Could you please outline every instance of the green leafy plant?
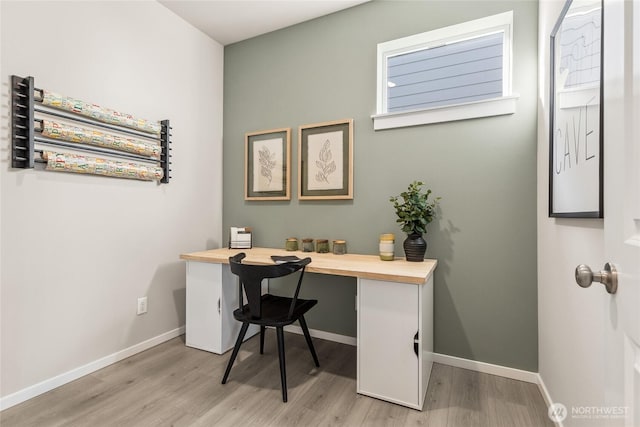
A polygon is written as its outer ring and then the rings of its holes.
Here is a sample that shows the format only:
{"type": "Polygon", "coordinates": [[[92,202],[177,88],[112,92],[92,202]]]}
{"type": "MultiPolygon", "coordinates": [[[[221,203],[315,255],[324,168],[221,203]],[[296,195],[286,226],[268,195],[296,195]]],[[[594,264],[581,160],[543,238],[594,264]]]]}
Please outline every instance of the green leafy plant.
{"type": "Polygon", "coordinates": [[[408,186],[408,190],[403,192],[398,196],[393,196],[389,199],[395,209],[398,219],[395,221],[400,224],[403,232],[408,234],[417,233],[421,234],[426,233],[426,226],[433,220],[436,213],[435,209],[441,197],[434,198],[431,202],[428,199],[432,192],[429,188],[422,192],[423,182],[415,181],[408,186]]]}

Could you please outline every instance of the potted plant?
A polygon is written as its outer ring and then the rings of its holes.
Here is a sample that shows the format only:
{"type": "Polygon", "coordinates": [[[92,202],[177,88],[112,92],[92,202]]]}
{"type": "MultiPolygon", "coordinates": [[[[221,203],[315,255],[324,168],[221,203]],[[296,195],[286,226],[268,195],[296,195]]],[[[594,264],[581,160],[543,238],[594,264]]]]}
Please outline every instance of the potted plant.
{"type": "Polygon", "coordinates": [[[433,220],[436,213],[435,209],[440,199],[439,197],[435,198],[431,201],[427,200],[432,193],[430,189],[422,190],[423,182],[415,181],[408,186],[408,190],[403,192],[398,196],[393,196],[389,198],[394,207],[398,218],[396,222],[400,224],[403,232],[407,233],[408,237],[404,240],[403,245],[407,261],[422,262],[426,252],[427,244],[422,235],[426,233],[426,226],[433,220]]]}

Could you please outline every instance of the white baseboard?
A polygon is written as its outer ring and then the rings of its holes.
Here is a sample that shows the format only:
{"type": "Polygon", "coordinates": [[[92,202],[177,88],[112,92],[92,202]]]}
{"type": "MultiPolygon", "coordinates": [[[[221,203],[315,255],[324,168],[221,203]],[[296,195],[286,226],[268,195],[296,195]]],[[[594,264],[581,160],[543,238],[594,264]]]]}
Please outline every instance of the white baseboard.
{"type": "MultiPolygon", "coordinates": [[[[357,342],[355,337],[346,336],[329,332],[318,330],[313,329],[309,329],[309,332],[312,337],[354,346],[356,346],[357,342]]],[[[284,328],[285,331],[294,333],[302,335],[303,334],[302,330],[299,326],[293,325],[289,325],[284,328]]]]}
{"type": "MultiPolygon", "coordinates": [[[[542,382],[541,378],[538,373],[482,362],[437,353],[433,353],[433,361],[437,363],[504,377],[527,382],[540,386],[542,382]]],[[[319,330],[310,329],[310,335],[314,337],[340,343],[356,346],[357,342],[356,338],[332,333],[319,330]]],[[[302,335],[302,331],[299,326],[289,325],[283,330],[302,335]]],[[[548,407],[550,400],[548,394],[544,388],[543,396],[548,407]]]]}
{"type": "MultiPolygon", "coordinates": [[[[547,407],[548,408],[554,403],[546,386],[540,374],[538,374],[538,387],[542,395],[544,400],[547,407]]],[[[562,421],[556,421],[555,424],[559,427],[563,427],[563,425],[562,421]]]]}
{"type": "Polygon", "coordinates": [[[433,353],[433,361],[437,363],[461,368],[504,377],[536,384],[539,384],[540,377],[538,373],[482,362],[437,353],[433,353]]]}
{"type": "Polygon", "coordinates": [[[0,411],[6,409],[63,385],[136,354],[179,336],[185,333],[185,327],[183,326],[167,332],[92,362],[36,384],[6,396],[0,398],[0,411]]]}
{"type": "Polygon", "coordinates": [[[538,387],[542,395],[544,400],[547,407],[554,403],[553,402],[544,382],[541,377],[540,374],[536,374],[538,375],[538,387]]]}
{"type": "MultiPolygon", "coordinates": [[[[437,353],[433,353],[433,362],[489,374],[526,382],[536,384],[540,391],[547,407],[549,407],[553,402],[547,389],[539,373],[482,362],[437,353]]],[[[327,332],[318,330],[310,329],[310,336],[336,342],[356,346],[357,342],[356,338],[327,332]]],[[[302,331],[299,326],[289,325],[284,328],[286,331],[302,335],[302,331]]],[[[555,423],[559,427],[563,427],[563,423],[555,423]]]]}
{"type": "MultiPolygon", "coordinates": [[[[503,377],[526,382],[536,384],[544,400],[547,409],[554,403],[539,373],[512,368],[481,362],[471,360],[442,354],[433,353],[433,361],[437,363],[461,368],[503,377]]],[[[563,422],[556,422],[556,426],[563,427],[563,422]]]]}

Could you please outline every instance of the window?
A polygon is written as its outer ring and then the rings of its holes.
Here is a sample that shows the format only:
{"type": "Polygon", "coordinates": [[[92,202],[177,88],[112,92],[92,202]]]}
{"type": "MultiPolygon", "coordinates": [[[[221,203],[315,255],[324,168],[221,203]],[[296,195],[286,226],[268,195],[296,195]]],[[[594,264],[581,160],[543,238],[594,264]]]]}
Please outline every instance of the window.
{"type": "Polygon", "coordinates": [[[513,12],[504,13],[387,42],[378,45],[378,69],[377,114],[373,116],[375,130],[514,113],[516,96],[511,95],[511,40],[513,12]]]}

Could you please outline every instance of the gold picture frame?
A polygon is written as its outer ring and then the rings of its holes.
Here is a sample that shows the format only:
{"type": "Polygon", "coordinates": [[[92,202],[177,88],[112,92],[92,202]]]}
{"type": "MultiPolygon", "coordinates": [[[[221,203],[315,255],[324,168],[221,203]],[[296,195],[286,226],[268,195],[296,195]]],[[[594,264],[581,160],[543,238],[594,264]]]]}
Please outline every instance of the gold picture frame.
{"type": "Polygon", "coordinates": [[[245,133],[245,184],[244,188],[245,200],[264,201],[290,200],[291,152],[291,128],[281,128],[269,130],[245,133]]]}
{"type": "Polygon", "coordinates": [[[353,118],[304,125],[299,127],[298,148],[298,200],[346,200],[353,199],[353,118]]]}

